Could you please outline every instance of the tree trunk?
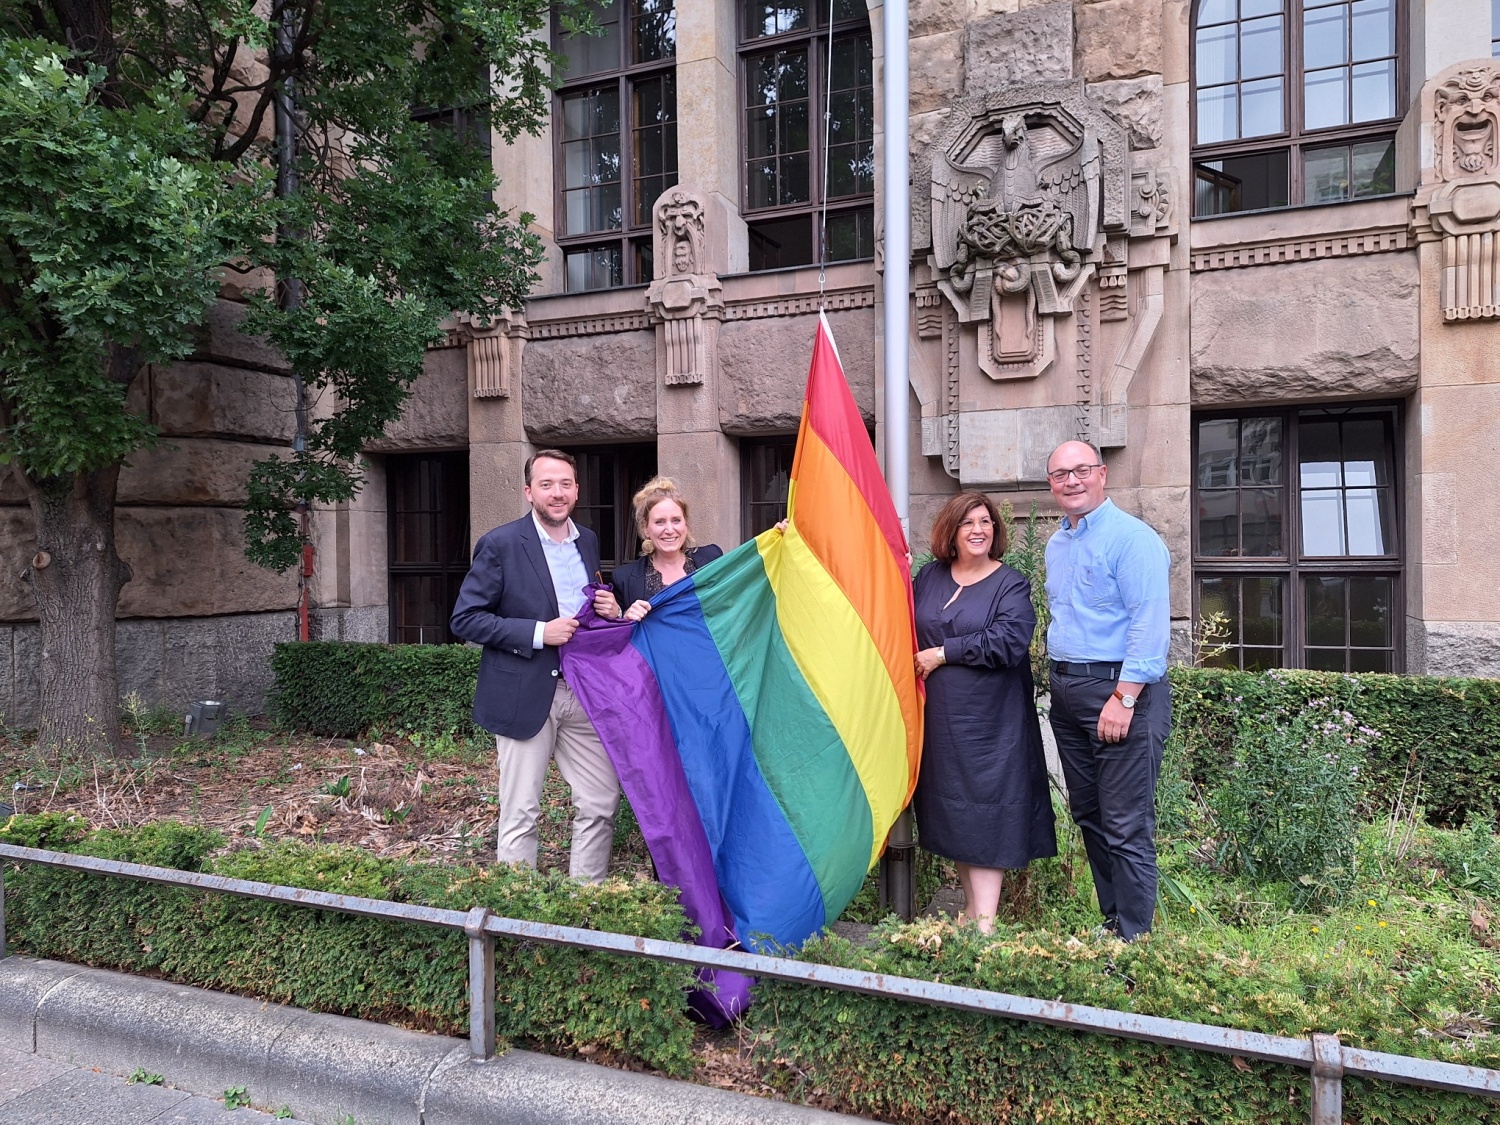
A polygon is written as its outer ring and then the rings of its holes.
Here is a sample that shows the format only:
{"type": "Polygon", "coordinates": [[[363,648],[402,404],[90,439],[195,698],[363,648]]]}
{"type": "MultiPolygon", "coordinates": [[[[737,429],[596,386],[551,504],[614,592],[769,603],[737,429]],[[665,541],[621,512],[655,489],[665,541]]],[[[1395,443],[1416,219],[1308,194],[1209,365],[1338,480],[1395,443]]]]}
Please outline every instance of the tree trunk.
{"type": "Polygon", "coordinates": [[[120,464],[96,471],[26,483],[37,532],[37,552],[25,573],[39,608],[42,650],[39,746],[51,758],[64,752],[117,753],[120,744],[119,697],[115,660],[115,613],[120,589],[130,577],[130,569],[116,555],[114,529],[116,490],[120,464]]]}

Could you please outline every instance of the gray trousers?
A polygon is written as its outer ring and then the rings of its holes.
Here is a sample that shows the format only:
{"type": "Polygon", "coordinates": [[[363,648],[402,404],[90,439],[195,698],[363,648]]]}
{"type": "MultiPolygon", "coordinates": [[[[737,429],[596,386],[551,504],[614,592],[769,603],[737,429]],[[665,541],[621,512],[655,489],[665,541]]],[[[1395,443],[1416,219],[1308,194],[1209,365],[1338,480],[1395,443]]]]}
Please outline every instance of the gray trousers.
{"type": "Polygon", "coordinates": [[[569,873],[572,877],[591,882],[601,881],[608,873],[616,815],[621,793],[616,773],[594,728],[569,685],[559,679],[546,723],[533,738],[521,740],[497,736],[500,812],[497,833],[497,862],[536,865],[541,796],[550,758],[555,758],[560,774],[571,788],[575,810],[572,832],[569,873]]]}
{"type": "Polygon", "coordinates": [[[1155,842],[1155,794],[1164,745],[1171,728],[1171,690],[1166,678],[1142,688],[1126,737],[1119,743],[1105,743],[1097,736],[1098,715],[1116,687],[1116,681],[1057,674],[1055,669],[1050,679],[1051,705],[1050,720],[1068,790],[1070,812],[1082,833],[1104,922],[1127,941],[1152,929],[1158,882],[1155,842]]]}

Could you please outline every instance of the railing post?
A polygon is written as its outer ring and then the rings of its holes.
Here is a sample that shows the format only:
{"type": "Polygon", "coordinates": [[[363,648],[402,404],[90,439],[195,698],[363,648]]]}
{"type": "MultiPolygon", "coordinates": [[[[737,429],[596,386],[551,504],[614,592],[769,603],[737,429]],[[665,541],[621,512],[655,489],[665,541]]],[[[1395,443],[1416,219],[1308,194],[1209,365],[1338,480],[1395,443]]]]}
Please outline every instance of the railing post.
{"type": "Polygon", "coordinates": [[[1342,1047],[1336,1035],[1314,1033],[1311,1037],[1313,1051],[1311,1125],[1342,1125],[1342,1084],[1344,1073],[1342,1047]]]}
{"type": "Polygon", "coordinates": [[[469,911],[464,928],[469,944],[470,1036],[471,1054],[476,1059],[487,1060],[496,1053],[496,1017],[495,1012],[496,982],[494,936],[485,932],[484,926],[493,913],[486,907],[474,907],[469,911]]]}

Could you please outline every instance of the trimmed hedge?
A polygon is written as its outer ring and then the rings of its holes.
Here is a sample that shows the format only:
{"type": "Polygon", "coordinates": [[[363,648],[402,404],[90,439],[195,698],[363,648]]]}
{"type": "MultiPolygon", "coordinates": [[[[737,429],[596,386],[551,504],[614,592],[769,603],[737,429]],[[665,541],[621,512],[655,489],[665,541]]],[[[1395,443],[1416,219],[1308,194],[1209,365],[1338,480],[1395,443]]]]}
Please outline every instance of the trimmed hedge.
{"type": "MultiPolygon", "coordinates": [[[[1331,699],[1380,734],[1368,756],[1363,788],[1372,813],[1386,812],[1405,781],[1420,779],[1428,819],[1439,825],[1461,825],[1470,815],[1493,819],[1500,810],[1500,680],[1285,671],[1256,674],[1174,666],[1170,673],[1174,694],[1174,727],[1182,738],[1194,778],[1211,789],[1222,779],[1240,723],[1299,713],[1314,699],[1331,699]]],[[[400,646],[336,642],[279,643],[272,660],[276,681],[272,699],[276,719],[285,727],[352,739],[372,728],[479,736],[470,718],[480,653],[468,645],[400,646]]]]}
{"type": "MultiPolygon", "coordinates": [[[[749,1014],[756,1056],[788,1095],[832,1097],[841,1109],[909,1125],[1029,1125],[1033,1122],[1125,1125],[1305,1125],[1311,1083],[1306,1070],[779,982],[761,985],[749,1014]]],[[[931,919],[909,924],[883,923],[868,946],[828,937],[803,947],[802,959],[868,971],[1298,1037],[1315,1030],[1336,1031],[1346,1044],[1490,1067],[1500,1066],[1500,1039],[1490,1034],[1463,1043],[1428,1031],[1442,1024],[1441,1006],[1454,1003],[1497,1015],[1495,998],[1465,993],[1454,963],[1434,966],[1438,974],[1395,974],[1353,952],[1333,960],[1308,953],[1266,961],[1226,938],[1166,933],[1130,946],[999,926],[994,941],[931,919]],[[1432,975],[1451,974],[1451,979],[1434,992],[1432,975]]],[[[1345,1082],[1344,1121],[1352,1125],[1497,1125],[1500,1102],[1370,1080],[1345,1082]]]]}
{"type": "MultiPolygon", "coordinates": [[[[1303,1071],[806,986],[768,982],[758,987],[749,1040],[764,1076],[793,1095],[896,1122],[1005,1125],[1033,1122],[1288,1125],[1307,1121],[1308,1076],[1303,1071]]],[[[1293,1036],[1334,1029],[1347,1044],[1487,1067],[1500,1066],[1500,1038],[1481,1032],[1463,1040],[1441,1031],[1457,1012],[1470,1027],[1500,1018],[1494,959],[1444,943],[1438,930],[1468,927],[1462,911],[1403,935],[1403,969],[1343,948],[1256,954],[1231,931],[1162,934],[1131,946],[1003,926],[994,941],[939,920],[881,924],[865,946],[830,937],[809,943],[800,956],[821,963],[1293,1036]]],[[[18,951],[166,978],[320,1010],[464,1035],[467,1015],[464,938],[430,929],[23,865],[6,872],[11,940],[18,951]]],[[[13,818],[0,827],[0,841],[458,909],[481,903],[508,915],[660,938],[675,938],[684,921],[669,889],[648,883],[588,886],[518,870],[406,865],[344,847],[285,841],[217,856],[218,834],[169,822],[86,834],[81,819],[47,814],[13,818]]],[[[676,1075],[692,1073],[692,1029],[682,1009],[691,968],[502,940],[497,942],[498,1033],[571,1051],[593,1044],[676,1075]]],[[[1500,1102],[1383,1083],[1346,1082],[1345,1120],[1352,1125],[1500,1125],[1500,1102]]]]}
{"type": "Polygon", "coordinates": [[[1471,816],[1490,821],[1500,812],[1500,680],[1292,671],[1254,673],[1175,667],[1170,672],[1174,695],[1173,726],[1182,738],[1193,777],[1210,790],[1222,782],[1240,723],[1247,721],[1276,722],[1278,717],[1300,713],[1314,700],[1328,700],[1354,715],[1361,724],[1380,733],[1368,750],[1362,787],[1368,811],[1377,816],[1386,814],[1405,784],[1407,802],[1420,775],[1420,800],[1429,821],[1437,825],[1460,826],[1471,816]]]}
{"type": "MultiPolygon", "coordinates": [[[[311,1009],[466,1037],[468,1025],[466,938],[460,933],[22,864],[6,877],[8,939],[14,951],[174,980],[311,1009]]],[[[464,910],[483,904],[501,915],[677,941],[686,925],[674,891],[658,884],[611,881],[596,887],[513,868],[412,866],[376,858],[355,848],[288,841],[214,857],[223,840],[214,832],[170,822],[86,835],[78,819],[49,814],[14,817],[0,828],[0,841],[299,887],[464,910]]],[[[693,1027],[684,1013],[683,995],[695,978],[689,967],[506,940],[497,940],[497,1034],[570,1050],[594,1044],[678,1076],[691,1072],[693,1027]]]]}
{"type": "Polygon", "coordinates": [[[357,738],[373,727],[428,733],[449,733],[462,737],[480,735],[471,718],[480,651],[467,645],[396,645],[344,642],[292,642],[276,644],[271,663],[275,681],[271,697],[272,712],[282,727],[336,737],[357,738]]]}

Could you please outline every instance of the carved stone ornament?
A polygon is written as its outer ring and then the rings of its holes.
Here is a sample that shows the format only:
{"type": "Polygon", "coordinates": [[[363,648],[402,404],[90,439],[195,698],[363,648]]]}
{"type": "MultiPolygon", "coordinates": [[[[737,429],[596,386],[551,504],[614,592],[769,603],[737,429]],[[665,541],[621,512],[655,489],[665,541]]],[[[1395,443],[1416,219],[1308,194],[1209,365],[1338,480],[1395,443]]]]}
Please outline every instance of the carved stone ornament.
{"type": "Polygon", "coordinates": [[[1500,64],[1485,62],[1463,67],[1439,84],[1433,91],[1433,108],[1435,120],[1438,174],[1442,180],[1451,180],[1500,172],[1500,64]]]}
{"type": "Polygon", "coordinates": [[[1446,322],[1500,317],[1500,176],[1462,180],[1442,185],[1427,203],[1428,214],[1433,227],[1442,234],[1441,308],[1446,322]]]}
{"type": "Polygon", "coordinates": [[[923,411],[922,450],[966,486],[988,488],[1041,484],[1047,453],[1064,439],[1083,438],[1116,449],[1127,441],[1128,392],[1161,323],[1176,220],[1170,172],[1133,166],[1128,129],[1077,80],[1006,85],[953,105],[948,131],[923,150],[913,176],[930,184],[926,206],[912,217],[913,250],[927,255],[917,267],[915,333],[911,381],[923,411]]]}
{"type": "Polygon", "coordinates": [[[658,326],[658,370],[666,385],[698,385],[709,379],[717,364],[717,328],[724,315],[722,287],[708,260],[704,202],[696,193],[680,185],[664,192],[653,205],[653,245],[654,279],[646,294],[649,319],[658,326]]]}
{"type": "Polygon", "coordinates": [[[1012,94],[972,108],[969,119],[932,158],[930,175],[932,264],[937,287],[954,306],[961,323],[977,326],[980,368],[995,379],[1035,377],[1051,365],[1057,354],[1051,317],[1072,314],[1074,300],[1093,274],[1102,228],[1119,230],[1128,226],[1124,203],[1126,141],[1123,128],[1070,84],[1017,87],[1012,94]]]}
{"type": "Polygon", "coordinates": [[[506,398],[511,396],[512,380],[520,365],[522,348],[528,333],[524,311],[500,308],[487,315],[477,316],[461,315],[457,336],[465,344],[470,385],[475,398],[497,397],[506,398]]]}

